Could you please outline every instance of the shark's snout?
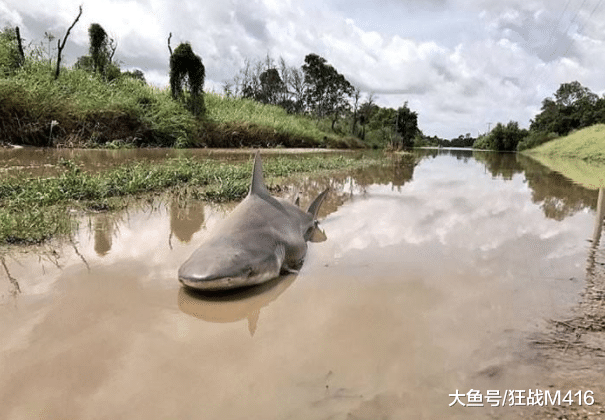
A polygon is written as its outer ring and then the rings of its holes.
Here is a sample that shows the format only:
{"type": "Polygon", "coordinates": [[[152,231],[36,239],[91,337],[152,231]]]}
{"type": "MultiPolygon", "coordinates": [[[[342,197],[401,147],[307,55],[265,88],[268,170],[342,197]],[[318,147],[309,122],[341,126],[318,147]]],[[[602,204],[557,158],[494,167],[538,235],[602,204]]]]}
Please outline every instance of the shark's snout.
{"type": "Polygon", "coordinates": [[[260,258],[255,258],[251,255],[237,255],[227,252],[218,255],[214,253],[204,253],[201,248],[189,258],[180,268],[178,272],[179,281],[185,286],[200,290],[208,290],[229,289],[259,284],[279,275],[284,256],[283,247],[278,247],[275,254],[260,258]],[[206,257],[200,257],[203,252],[206,257]]]}
{"type": "Polygon", "coordinates": [[[249,268],[244,268],[236,270],[223,271],[214,269],[212,264],[205,265],[199,264],[185,264],[179,269],[178,276],[180,282],[187,287],[203,290],[222,289],[226,289],[243,286],[249,281],[250,274],[252,270],[249,268]]]}

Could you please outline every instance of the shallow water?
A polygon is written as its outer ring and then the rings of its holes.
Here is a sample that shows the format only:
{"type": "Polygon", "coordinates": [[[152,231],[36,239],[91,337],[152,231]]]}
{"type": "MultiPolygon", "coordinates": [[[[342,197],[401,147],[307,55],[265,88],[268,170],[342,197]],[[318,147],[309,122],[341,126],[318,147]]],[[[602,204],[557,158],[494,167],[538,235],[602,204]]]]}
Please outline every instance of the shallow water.
{"type": "Polygon", "coordinates": [[[117,214],[98,214],[84,218],[73,243],[49,245],[43,249],[5,253],[4,258],[12,283],[0,265],[0,419],[106,418],[297,419],[518,418],[524,407],[449,407],[454,392],[547,388],[547,374],[529,341],[548,319],[563,317],[578,300],[582,290],[594,227],[597,192],[588,190],[515,155],[431,151],[394,161],[384,169],[294,181],[288,197],[301,190],[303,205],[328,184],[333,189],[321,216],[328,241],[311,244],[300,275],[286,277],[232,296],[196,296],[181,289],[175,271],[231,207],[201,203],[155,202],[117,214]]]}
{"type": "MultiPolygon", "coordinates": [[[[252,151],[243,149],[170,149],[166,148],[140,149],[95,149],[91,150],[71,149],[58,149],[27,147],[12,149],[0,148],[0,176],[8,176],[26,173],[33,176],[51,176],[64,171],[60,164],[61,160],[70,160],[83,170],[90,172],[96,172],[134,161],[156,162],[171,158],[215,158],[225,161],[240,161],[249,160],[252,151]]],[[[271,155],[296,153],[304,150],[306,155],[332,153],[324,149],[316,149],[312,151],[301,149],[268,149],[262,153],[271,155]]]]}

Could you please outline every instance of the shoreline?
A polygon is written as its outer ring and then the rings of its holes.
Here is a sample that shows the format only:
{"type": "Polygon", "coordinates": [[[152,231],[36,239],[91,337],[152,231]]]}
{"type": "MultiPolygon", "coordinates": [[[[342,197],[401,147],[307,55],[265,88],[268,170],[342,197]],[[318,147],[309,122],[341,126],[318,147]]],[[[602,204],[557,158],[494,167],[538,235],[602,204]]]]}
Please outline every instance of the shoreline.
{"type": "MultiPolygon", "coordinates": [[[[199,161],[186,157],[177,157],[161,162],[130,162],[96,173],[85,172],[71,160],[61,160],[58,165],[61,173],[48,178],[13,176],[0,180],[0,240],[0,244],[32,244],[41,243],[56,236],[68,236],[73,229],[70,213],[77,212],[118,210],[127,206],[129,201],[146,195],[173,192],[183,198],[201,199],[213,202],[231,201],[242,198],[248,192],[252,161],[248,159],[240,162],[222,162],[209,159],[199,161]]],[[[276,179],[292,175],[314,174],[333,171],[359,169],[367,166],[384,164],[384,160],[365,156],[360,159],[352,156],[309,156],[301,159],[287,153],[281,157],[269,161],[265,168],[266,179],[276,179]]]]}

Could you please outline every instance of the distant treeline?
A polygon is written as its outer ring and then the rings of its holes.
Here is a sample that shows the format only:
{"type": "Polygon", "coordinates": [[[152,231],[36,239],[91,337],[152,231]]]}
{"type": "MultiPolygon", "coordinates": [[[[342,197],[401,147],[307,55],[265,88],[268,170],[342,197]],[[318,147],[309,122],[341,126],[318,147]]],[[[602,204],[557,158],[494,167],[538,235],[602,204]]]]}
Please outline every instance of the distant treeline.
{"type": "Polygon", "coordinates": [[[541,112],[531,120],[529,130],[519,128],[517,121],[511,121],[507,124],[498,123],[490,132],[479,137],[472,147],[502,151],[509,151],[522,150],[534,147],[556,138],[565,136],[574,131],[600,123],[605,123],[605,96],[600,97],[576,81],[568,83],[563,83],[554,94],[554,98],[545,98],[542,103],[541,112]]]}
{"type": "Polygon", "coordinates": [[[418,114],[409,108],[407,102],[397,109],[376,106],[374,94],[363,95],[360,89],[352,84],[321,56],[311,53],[304,58],[304,64],[299,68],[287,64],[283,58],[276,60],[268,54],[264,59],[246,60],[243,67],[233,79],[223,83],[224,95],[252,99],[265,104],[272,104],[284,108],[288,113],[305,115],[315,118],[319,124],[329,124],[329,130],[337,134],[354,136],[369,146],[377,148],[387,147],[396,148],[413,147],[416,140],[422,134],[418,126],[418,114]]]}

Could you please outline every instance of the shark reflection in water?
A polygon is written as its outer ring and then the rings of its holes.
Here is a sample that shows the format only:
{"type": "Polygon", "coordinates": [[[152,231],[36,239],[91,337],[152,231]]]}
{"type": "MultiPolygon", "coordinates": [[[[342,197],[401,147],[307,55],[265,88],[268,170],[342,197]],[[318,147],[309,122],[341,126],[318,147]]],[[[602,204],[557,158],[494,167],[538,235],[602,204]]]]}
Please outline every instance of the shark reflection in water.
{"type": "Polygon", "coordinates": [[[181,286],[178,296],[178,305],[181,311],[196,318],[215,323],[229,323],[247,319],[249,331],[252,337],[256,330],[261,308],[265,307],[283,293],[296,279],[296,275],[288,274],[256,286],[227,291],[211,292],[202,292],[181,286]]]}
{"type": "Polygon", "coordinates": [[[260,284],[287,273],[297,273],[301,267],[307,250],[307,241],[318,242],[325,240],[325,235],[319,230],[316,218],[320,207],[329,189],[320,193],[305,211],[298,207],[298,200],[293,204],[284,199],[272,197],[264,184],[260,154],[256,152],[250,192],[246,197],[220,225],[213,230],[202,244],[178,270],[178,279],[184,286],[199,290],[226,290],[260,284]]]}

